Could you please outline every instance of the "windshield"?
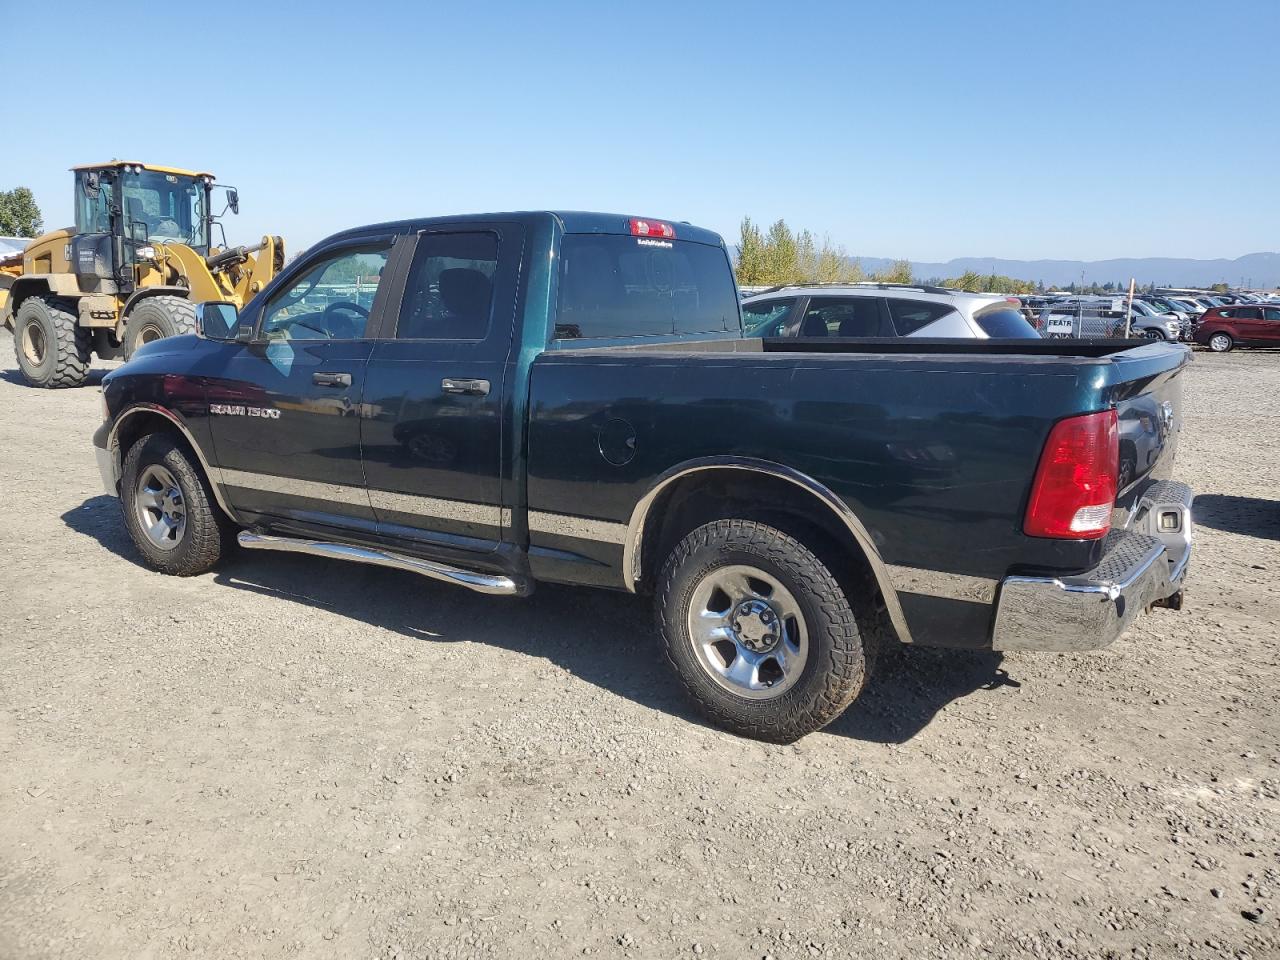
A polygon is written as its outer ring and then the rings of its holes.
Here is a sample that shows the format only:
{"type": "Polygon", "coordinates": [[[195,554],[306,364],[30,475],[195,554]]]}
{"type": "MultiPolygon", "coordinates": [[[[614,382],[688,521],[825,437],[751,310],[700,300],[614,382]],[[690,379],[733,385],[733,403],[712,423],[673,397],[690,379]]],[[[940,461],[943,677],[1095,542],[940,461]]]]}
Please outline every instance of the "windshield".
{"type": "Polygon", "coordinates": [[[147,240],[151,241],[183,243],[202,252],[207,251],[209,245],[206,211],[206,189],[203,181],[193,177],[144,170],[138,173],[124,173],[121,178],[126,237],[135,237],[130,224],[145,223],[147,240]]]}

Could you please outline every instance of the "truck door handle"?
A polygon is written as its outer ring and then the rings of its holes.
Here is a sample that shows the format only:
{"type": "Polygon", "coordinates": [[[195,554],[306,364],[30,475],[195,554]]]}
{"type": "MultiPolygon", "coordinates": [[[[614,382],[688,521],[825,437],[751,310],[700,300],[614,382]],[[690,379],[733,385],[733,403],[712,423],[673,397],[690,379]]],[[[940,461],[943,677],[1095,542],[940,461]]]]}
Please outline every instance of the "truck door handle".
{"type": "Polygon", "coordinates": [[[441,389],[447,393],[480,396],[487,396],[490,391],[490,381],[483,379],[462,379],[444,378],[441,383],[441,389]]]}
{"type": "Polygon", "coordinates": [[[312,375],[312,383],[319,386],[350,387],[352,382],[351,374],[346,373],[331,373],[317,372],[312,375]]]}

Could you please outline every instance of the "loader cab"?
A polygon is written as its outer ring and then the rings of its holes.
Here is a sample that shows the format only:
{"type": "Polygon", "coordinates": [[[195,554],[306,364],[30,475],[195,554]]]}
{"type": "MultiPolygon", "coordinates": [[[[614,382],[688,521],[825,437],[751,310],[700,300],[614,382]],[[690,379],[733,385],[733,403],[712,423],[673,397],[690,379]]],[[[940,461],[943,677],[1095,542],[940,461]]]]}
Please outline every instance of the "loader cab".
{"type": "Polygon", "coordinates": [[[184,244],[203,256],[209,253],[212,219],[210,197],[213,184],[212,175],[162,167],[154,168],[141,164],[125,163],[76,168],[76,231],[77,235],[94,234],[123,238],[125,244],[172,243],[184,244]]]}

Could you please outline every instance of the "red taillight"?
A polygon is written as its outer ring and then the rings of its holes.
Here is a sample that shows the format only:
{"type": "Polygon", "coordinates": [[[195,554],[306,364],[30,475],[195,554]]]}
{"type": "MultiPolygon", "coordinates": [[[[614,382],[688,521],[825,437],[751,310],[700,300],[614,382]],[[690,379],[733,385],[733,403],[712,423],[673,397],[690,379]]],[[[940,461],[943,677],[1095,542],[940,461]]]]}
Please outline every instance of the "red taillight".
{"type": "Polygon", "coordinates": [[[660,221],[640,219],[630,219],[630,233],[635,236],[663,239],[676,239],[675,229],[671,224],[660,221]]]}
{"type": "Polygon", "coordinates": [[[1110,531],[1119,468],[1118,423],[1116,411],[1110,410],[1069,418],[1059,422],[1051,430],[1039,462],[1024,523],[1024,532],[1031,536],[1067,539],[1099,539],[1110,531]]]}

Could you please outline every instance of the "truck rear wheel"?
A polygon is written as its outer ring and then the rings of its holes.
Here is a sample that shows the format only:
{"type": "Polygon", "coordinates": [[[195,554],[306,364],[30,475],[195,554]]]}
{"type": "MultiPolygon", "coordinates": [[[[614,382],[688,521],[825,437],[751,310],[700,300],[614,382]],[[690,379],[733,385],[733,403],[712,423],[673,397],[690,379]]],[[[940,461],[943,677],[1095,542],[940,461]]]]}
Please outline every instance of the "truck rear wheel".
{"type": "Polygon", "coordinates": [[[659,579],[656,601],[658,619],[667,657],[689,694],[712,722],[735,733],[767,741],[789,743],[837,718],[863,690],[867,672],[865,645],[849,599],[837,578],[812,550],[784,531],[755,521],[732,519],[705,524],[687,535],[669,555],[659,579]]]}
{"type": "Polygon", "coordinates": [[[195,332],[195,307],[191,302],[180,297],[168,296],[151,296],[133,306],[126,318],[125,331],[125,358],[129,359],[139,347],[159,339],[195,332]]]}
{"type": "Polygon", "coordinates": [[[190,576],[206,572],[218,562],[235,534],[234,526],[219,510],[204,479],[187,450],[171,434],[157,433],[145,437],[133,445],[125,456],[121,471],[120,494],[126,525],[132,540],[148,565],[161,572],[179,576],[190,576]]]}
{"type": "Polygon", "coordinates": [[[74,302],[50,296],[29,296],[19,305],[14,328],[14,346],[20,371],[29,385],[47,388],[61,388],[81,385],[87,377],[90,365],[90,332],[79,326],[78,315],[74,302]]]}

